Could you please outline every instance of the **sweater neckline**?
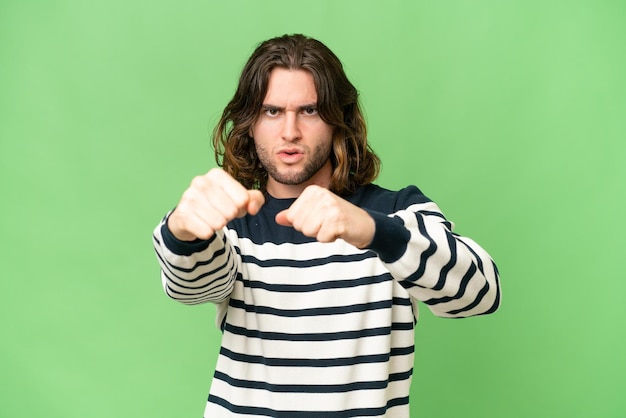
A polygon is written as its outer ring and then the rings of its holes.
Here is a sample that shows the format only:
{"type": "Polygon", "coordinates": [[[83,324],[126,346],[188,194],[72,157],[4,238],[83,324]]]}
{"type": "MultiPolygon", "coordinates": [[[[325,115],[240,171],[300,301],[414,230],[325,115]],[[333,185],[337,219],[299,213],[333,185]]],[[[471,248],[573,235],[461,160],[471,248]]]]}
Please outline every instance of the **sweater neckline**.
{"type": "Polygon", "coordinates": [[[270,194],[266,192],[264,193],[265,201],[264,207],[271,210],[280,211],[287,209],[295,202],[296,198],[276,198],[270,195],[270,194]]]}

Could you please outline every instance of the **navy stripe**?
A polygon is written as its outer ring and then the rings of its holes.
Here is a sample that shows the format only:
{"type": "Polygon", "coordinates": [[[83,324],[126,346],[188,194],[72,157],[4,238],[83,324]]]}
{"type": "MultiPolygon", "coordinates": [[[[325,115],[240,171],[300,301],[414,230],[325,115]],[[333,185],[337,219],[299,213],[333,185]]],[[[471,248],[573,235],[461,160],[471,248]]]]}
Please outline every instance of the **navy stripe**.
{"type": "Polygon", "coordinates": [[[203,304],[213,300],[212,298],[208,297],[197,298],[193,297],[195,298],[188,298],[190,299],[182,298],[173,298],[177,301],[186,305],[194,305],[203,304]]]}
{"type": "Polygon", "coordinates": [[[188,270],[176,266],[165,260],[157,250],[156,254],[161,262],[161,265],[167,267],[167,272],[165,272],[169,279],[182,287],[193,289],[197,289],[210,286],[213,283],[222,279],[230,274],[230,269],[225,266],[231,265],[231,252],[228,253],[228,256],[225,262],[212,270],[199,275],[192,279],[186,279],[179,276],[171,269],[173,268],[179,271],[183,271],[188,270]],[[186,283],[194,283],[200,280],[216,273],[221,270],[227,272],[208,283],[203,284],[198,287],[189,287],[182,285],[175,280],[176,279],[186,283]]]}
{"type": "Polygon", "coordinates": [[[230,299],[229,304],[232,308],[241,309],[249,313],[253,313],[278,316],[281,317],[295,317],[318,316],[344,314],[363,312],[390,308],[394,306],[412,306],[410,299],[406,298],[392,298],[392,301],[386,300],[362,304],[356,304],[344,306],[288,310],[256,305],[250,305],[241,300],[235,299],[230,299]]]}
{"type": "MultiPolygon", "coordinates": [[[[495,312],[498,308],[500,304],[500,297],[501,295],[499,291],[496,291],[496,296],[493,304],[491,308],[483,314],[489,314],[495,312]]],[[[497,267],[495,263],[492,261],[492,266],[495,273],[496,290],[498,290],[500,286],[499,281],[499,272],[497,267]]]]}
{"type": "Polygon", "coordinates": [[[321,258],[315,258],[303,260],[285,259],[276,258],[276,259],[261,260],[251,255],[241,254],[240,249],[235,247],[243,262],[253,264],[262,267],[291,267],[298,268],[322,266],[334,263],[351,263],[377,257],[376,253],[369,251],[353,254],[343,254],[333,255],[321,258]]]}
{"type": "Polygon", "coordinates": [[[396,398],[389,400],[385,406],[377,408],[363,408],[338,411],[280,411],[268,408],[235,405],[222,398],[213,395],[209,395],[208,402],[216,404],[236,414],[263,416],[278,418],[341,418],[370,417],[383,416],[390,408],[403,405],[409,405],[409,397],[396,398]]]}
{"type": "Polygon", "coordinates": [[[490,287],[488,282],[486,280],[484,285],[481,289],[476,298],[472,303],[462,308],[454,310],[449,311],[446,313],[453,315],[457,315],[463,312],[466,312],[472,309],[480,303],[484,297],[488,292],[490,287]]]}
{"type": "MultiPolygon", "coordinates": [[[[468,311],[472,309],[480,303],[484,297],[490,290],[490,286],[488,281],[485,281],[485,284],[478,294],[474,302],[467,306],[463,308],[455,310],[449,311],[448,313],[453,315],[468,311]]],[[[500,301],[500,292],[496,292],[496,296],[493,304],[490,309],[479,315],[485,315],[494,312],[498,308],[500,301]]],[[[492,262],[495,274],[496,286],[498,286],[499,277],[496,265],[492,262]]]]}
{"type": "Polygon", "coordinates": [[[193,254],[206,250],[214,240],[216,236],[215,234],[207,240],[202,240],[198,239],[194,241],[188,242],[179,240],[172,234],[167,225],[167,221],[164,221],[161,226],[161,235],[165,246],[175,254],[183,256],[190,256],[193,254]]]}
{"type": "Polygon", "coordinates": [[[385,335],[389,335],[392,331],[392,327],[380,327],[351,331],[324,333],[307,333],[299,334],[261,331],[248,329],[227,323],[225,326],[225,332],[248,337],[249,338],[257,338],[265,340],[288,341],[308,341],[312,342],[317,341],[327,341],[348,340],[385,335]]]}
{"type": "Polygon", "coordinates": [[[388,335],[393,331],[405,331],[413,329],[413,322],[409,323],[395,323],[390,327],[382,327],[359,330],[351,331],[324,333],[310,333],[296,334],[290,333],[270,332],[248,329],[227,323],[225,324],[224,331],[237,335],[244,336],[250,338],[256,338],[265,340],[284,341],[301,341],[313,342],[328,341],[347,340],[379,336],[388,335]]]}
{"type": "Polygon", "coordinates": [[[253,313],[271,315],[283,317],[295,317],[318,316],[335,315],[362,312],[392,308],[392,300],[386,300],[362,304],[357,304],[345,306],[300,309],[292,310],[279,309],[265,306],[249,305],[240,300],[231,299],[229,305],[234,308],[242,309],[249,313],[253,313]]]}
{"type": "Polygon", "coordinates": [[[406,331],[413,330],[414,328],[414,322],[410,322],[404,323],[406,322],[394,322],[391,327],[392,331],[406,331]]]}
{"type": "Polygon", "coordinates": [[[392,348],[389,353],[365,355],[353,357],[321,359],[299,358],[270,358],[257,355],[252,355],[237,353],[224,347],[220,348],[220,354],[234,361],[251,364],[260,364],[272,367],[309,367],[320,368],[349,366],[361,364],[383,363],[388,362],[391,357],[407,355],[414,353],[414,346],[408,346],[410,347],[392,348]]]}
{"type": "Polygon", "coordinates": [[[356,279],[340,280],[333,280],[310,284],[272,284],[259,281],[245,280],[240,274],[237,279],[242,281],[244,286],[253,289],[261,289],[274,292],[293,293],[299,293],[333,289],[346,289],[386,282],[394,279],[388,272],[381,275],[375,276],[360,277],[356,279]]]}
{"type": "Polygon", "coordinates": [[[447,275],[450,270],[456,265],[457,259],[457,248],[456,241],[451,234],[446,234],[447,239],[450,252],[450,259],[448,263],[441,269],[439,276],[438,282],[433,286],[433,290],[440,290],[444,287],[446,280],[447,275]]]}
{"type": "Polygon", "coordinates": [[[168,274],[166,273],[170,282],[183,289],[188,289],[194,291],[201,290],[205,288],[210,288],[215,286],[215,284],[224,281],[231,284],[232,280],[227,276],[231,273],[227,269],[225,273],[208,282],[203,283],[198,286],[189,286],[185,283],[193,283],[198,281],[211,275],[211,273],[204,274],[192,280],[187,280],[180,277],[172,273],[168,267],[168,274]]]}
{"type": "Polygon", "coordinates": [[[410,275],[406,280],[413,282],[415,282],[424,275],[426,267],[426,263],[429,257],[433,255],[437,251],[437,246],[434,240],[430,236],[427,232],[423,217],[421,216],[416,216],[419,231],[424,238],[428,240],[429,244],[428,248],[420,254],[420,262],[417,271],[410,275]]]}
{"type": "Polygon", "coordinates": [[[378,390],[386,388],[392,382],[410,379],[412,373],[412,369],[402,373],[390,374],[387,380],[377,381],[372,381],[354,382],[343,384],[300,385],[296,384],[272,384],[262,381],[252,381],[233,378],[222,372],[216,371],[213,377],[224,382],[233,387],[251,389],[263,390],[275,393],[343,393],[362,390],[378,390]]]}
{"type": "MultiPolygon", "coordinates": [[[[203,299],[210,300],[212,295],[216,295],[223,294],[230,287],[231,283],[230,281],[226,281],[226,282],[219,286],[215,287],[211,287],[201,292],[196,291],[191,293],[187,293],[176,290],[168,283],[166,284],[169,295],[174,296],[193,296],[197,299],[203,299]]],[[[175,297],[175,299],[182,299],[179,297],[175,297]]]]}
{"type": "Polygon", "coordinates": [[[406,306],[412,306],[411,300],[408,298],[393,297],[392,299],[393,305],[406,306]]]}
{"type": "Polygon", "coordinates": [[[461,239],[458,240],[473,254],[475,261],[476,259],[478,269],[481,273],[481,274],[485,275],[481,257],[479,256],[471,246],[466,243],[461,239]]]}
{"type": "MultiPolygon", "coordinates": [[[[223,245],[220,249],[216,251],[205,260],[196,262],[193,267],[189,268],[174,265],[169,263],[170,266],[177,270],[185,273],[189,273],[195,271],[199,267],[213,263],[215,259],[221,256],[227,252],[225,238],[222,243],[223,245]]],[[[228,251],[228,257],[226,262],[222,265],[212,271],[213,272],[220,269],[230,261],[232,256],[230,251],[228,251]]],[[[209,273],[202,275],[205,276],[211,273],[209,273]]]]}
{"type": "Polygon", "coordinates": [[[424,210],[420,210],[418,213],[428,216],[433,216],[441,219],[441,223],[449,230],[453,229],[452,228],[452,224],[444,217],[442,213],[438,212],[424,210]]]}
{"type": "Polygon", "coordinates": [[[459,288],[456,294],[452,296],[447,296],[439,298],[435,298],[424,301],[424,303],[430,305],[434,305],[448,302],[454,300],[461,299],[464,294],[468,284],[471,279],[476,273],[477,269],[475,264],[473,262],[466,273],[463,277],[459,286],[459,288]]]}

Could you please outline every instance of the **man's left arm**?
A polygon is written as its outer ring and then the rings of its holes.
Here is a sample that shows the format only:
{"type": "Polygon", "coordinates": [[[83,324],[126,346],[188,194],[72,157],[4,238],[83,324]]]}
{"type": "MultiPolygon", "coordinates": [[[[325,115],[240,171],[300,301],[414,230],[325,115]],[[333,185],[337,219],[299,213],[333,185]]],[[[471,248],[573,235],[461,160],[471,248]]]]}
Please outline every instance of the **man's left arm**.
{"type": "Polygon", "coordinates": [[[376,252],[393,277],[400,282],[414,298],[423,302],[439,317],[463,317],[492,313],[498,308],[500,299],[499,275],[495,264],[487,252],[471,239],[452,232],[452,224],[447,221],[435,203],[425,198],[417,188],[410,187],[399,192],[397,206],[403,208],[389,215],[360,208],[321,187],[309,186],[289,209],[278,214],[276,220],[279,224],[293,227],[307,236],[314,237],[321,242],[330,242],[341,239],[359,248],[366,248],[376,252]]]}
{"type": "Polygon", "coordinates": [[[453,233],[453,224],[446,219],[437,205],[424,197],[417,188],[409,188],[404,191],[407,195],[406,207],[390,215],[369,211],[376,224],[374,237],[368,248],[376,252],[390,272],[414,298],[425,303],[435,315],[443,317],[465,317],[493,313],[500,305],[500,287],[498,269],[490,256],[475,240],[453,233]],[[416,194],[422,198],[410,201],[416,194]]]}

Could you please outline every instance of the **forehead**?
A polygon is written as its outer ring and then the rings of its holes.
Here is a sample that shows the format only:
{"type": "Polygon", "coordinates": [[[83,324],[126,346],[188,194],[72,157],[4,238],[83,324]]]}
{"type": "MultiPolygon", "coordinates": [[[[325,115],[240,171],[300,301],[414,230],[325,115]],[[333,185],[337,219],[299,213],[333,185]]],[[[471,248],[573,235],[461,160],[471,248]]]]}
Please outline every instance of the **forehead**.
{"type": "Polygon", "coordinates": [[[307,104],[314,104],[317,100],[317,93],[313,77],[310,72],[303,70],[294,70],[278,67],[271,70],[269,77],[267,91],[264,100],[264,104],[269,104],[284,107],[291,105],[296,106],[307,104]]]}

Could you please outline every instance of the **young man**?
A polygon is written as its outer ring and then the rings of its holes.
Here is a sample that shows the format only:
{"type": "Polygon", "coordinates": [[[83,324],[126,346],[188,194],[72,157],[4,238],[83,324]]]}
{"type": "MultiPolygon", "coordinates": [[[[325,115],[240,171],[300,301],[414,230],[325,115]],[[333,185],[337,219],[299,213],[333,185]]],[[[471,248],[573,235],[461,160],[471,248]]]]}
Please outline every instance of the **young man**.
{"type": "Polygon", "coordinates": [[[492,313],[498,308],[500,296],[498,272],[488,254],[472,240],[456,234],[437,206],[412,185],[395,193],[372,184],[379,171],[379,160],[367,144],[365,123],[359,107],[357,91],[347,78],[337,57],[322,43],[298,34],[268,40],[257,48],[243,69],[237,90],[215,130],[213,142],[220,167],[194,179],[176,207],[154,231],[154,242],[167,295],[186,304],[217,303],[217,323],[223,331],[222,344],[204,417],[409,417],[409,392],[412,373],[417,300],[423,302],[439,317],[462,317],[492,313]]]}

